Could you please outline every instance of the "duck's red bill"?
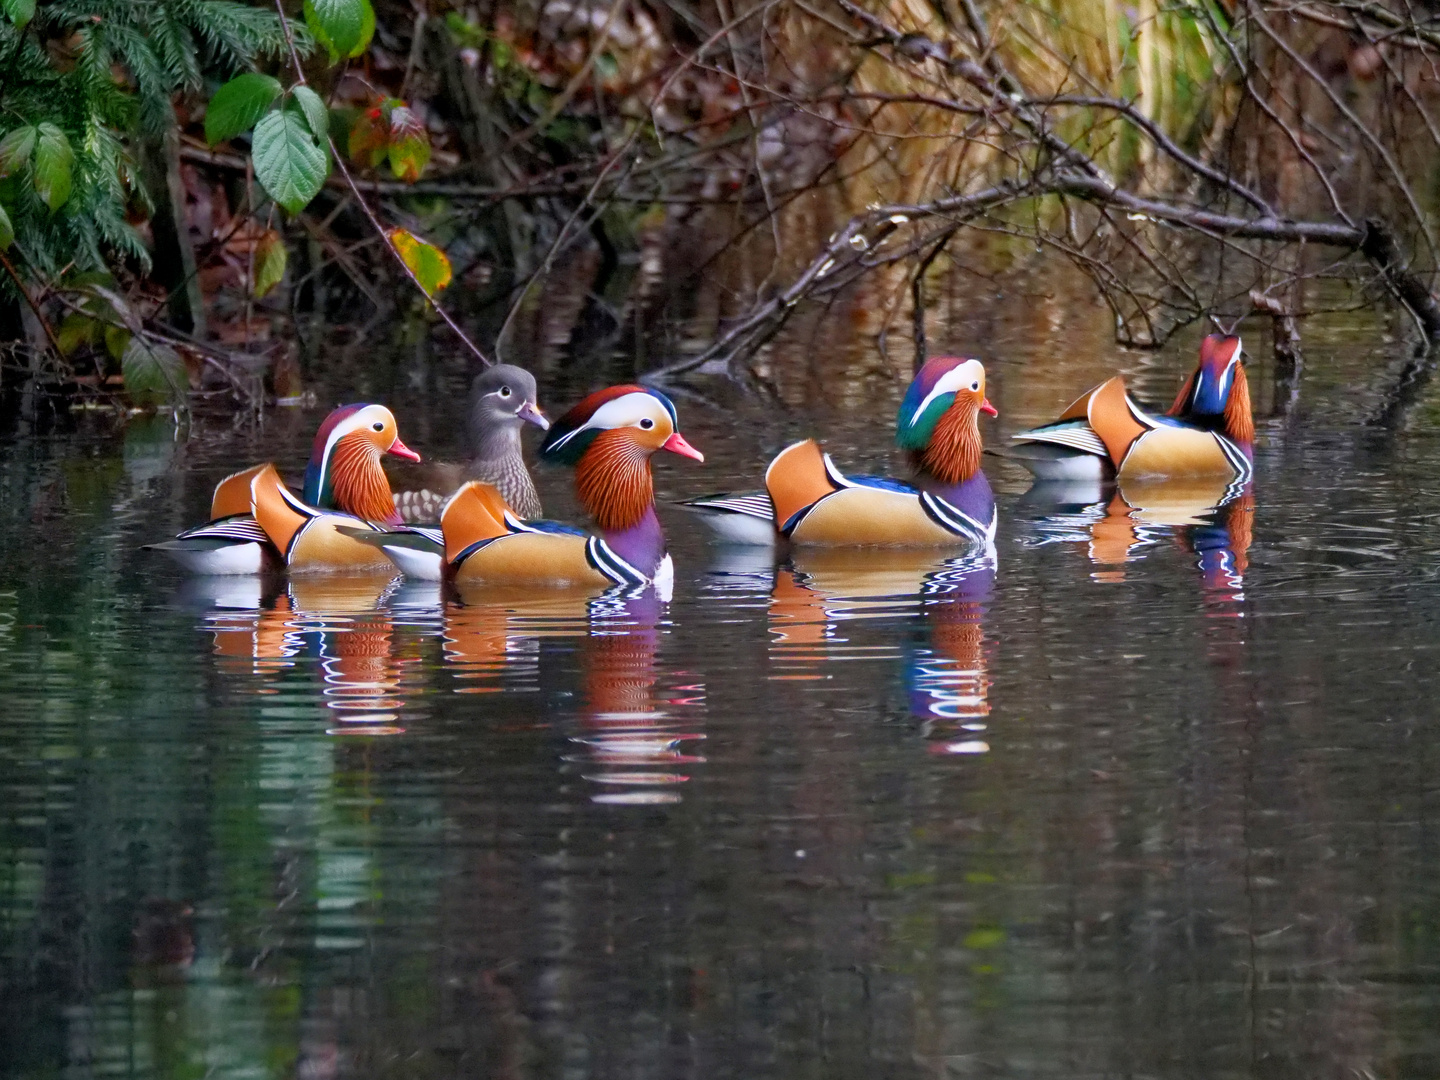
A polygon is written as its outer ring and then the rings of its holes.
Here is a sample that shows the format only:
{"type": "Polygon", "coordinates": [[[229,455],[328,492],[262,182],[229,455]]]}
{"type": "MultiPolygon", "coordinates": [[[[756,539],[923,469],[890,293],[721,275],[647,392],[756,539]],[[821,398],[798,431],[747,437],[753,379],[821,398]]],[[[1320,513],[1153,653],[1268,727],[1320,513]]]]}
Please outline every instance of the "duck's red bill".
{"type": "Polygon", "coordinates": [[[998,411],[986,397],[982,402],[980,406],[981,411],[993,417],[998,417],[998,411]]]}
{"type": "Polygon", "coordinates": [[[420,455],[409,448],[397,437],[387,452],[414,462],[419,462],[422,460],[420,455]]]}
{"type": "Polygon", "coordinates": [[[677,431],[669,436],[663,444],[662,448],[703,463],[704,459],[703,454],[688,443],[677,431]]]}

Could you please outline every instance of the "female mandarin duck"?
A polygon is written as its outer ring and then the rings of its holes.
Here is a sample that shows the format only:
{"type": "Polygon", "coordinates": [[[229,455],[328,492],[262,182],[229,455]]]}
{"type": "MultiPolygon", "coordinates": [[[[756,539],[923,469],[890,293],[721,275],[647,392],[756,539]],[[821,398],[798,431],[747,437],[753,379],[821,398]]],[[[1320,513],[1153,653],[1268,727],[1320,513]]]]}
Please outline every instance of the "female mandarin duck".
{"type": "Polygon", "coordinates": [[[381,547],[408,576],[434,579],[444,577],[461,584],[469,582],[594,586],[654,584],[666,592],[674,572],[654,505],[650,457],[661,448],[702,462],[705,458],[678,433],[675,407],[661,392],[634,385],[621,385],[591,394],[554,423],[540,449],[541,459],[575,465],[577,495],[599,529],[596,536],[557,522],[519,520],[493,487],[475,481],[464,485],[443,507],[440,530],[413,528],[363,538],[363,542],[381,547]]]}
{"type": "Polygon", "coordinates": [[[523,519],[539,517],[543,509],[522,453],[521,430],[526,422],[547,431],[550,424],[538,407],[536,381],[528,371],[512,365],[499,364],[475,377],[470,392],[467,416],[467,433],[472,457],[464,463],[435,462],[424,470],[418,489],[397,491],[393,498],[405,522],[436,522],[445,500],[468,480],[479,480],[493,485],[516,515],[523,519]]]}
{"type": "Polygon", "coordinates": [[[898,412],[896,442],[910,454],[917,475],[913,484],[871,476],[844,477],[814,440],[799,441],[781,452],[766,469],[766,491],[691,499],[680,504],[696,512],[724,538],[738,543],[769,544],[779,535],[801,545],[921,547],[987,545],[993,541],[997,520],[993,494],[981,468],[982,443],[978,423],[979,414],[999,415],[985,396],[985,371],[979,360],[938,356],[925,363],[913,379],[898,412]]]}
{"type": "Polygon", "coordinates": [[[1240,362],[1241,340],[1234,336],[1210,335],[1202,343],[1200,361],[1165,416],[1149,416],[1128,396],[1122,378],[1117,375],[1076,400],[1055,422],[1012,436],[1023,445],[1011,453],[1041,480],[1085,480],[1123,478],[1220,476],[1240,483],[1248,482],[1252,473],[1254,429],[1247,379],[1240,362]]]}
{"type": "Polygon", "coordinates": [[[399,439],[395,418],[385,406],[358,403],[333,410],[319,428],[305,475],[303,499],[296,498],[285,486],[272,464],[255,466],[220,481],[212,498],[211,521],[152,548],[166,552],[194,572],[205,574],[251,574],[285,565],[294,570],[385,569],[389,564],[372,548],[336,531],[337,525],[369,531],[401,524],[380,459],[387,453],[418,462],[421,458],[399,439]]]}

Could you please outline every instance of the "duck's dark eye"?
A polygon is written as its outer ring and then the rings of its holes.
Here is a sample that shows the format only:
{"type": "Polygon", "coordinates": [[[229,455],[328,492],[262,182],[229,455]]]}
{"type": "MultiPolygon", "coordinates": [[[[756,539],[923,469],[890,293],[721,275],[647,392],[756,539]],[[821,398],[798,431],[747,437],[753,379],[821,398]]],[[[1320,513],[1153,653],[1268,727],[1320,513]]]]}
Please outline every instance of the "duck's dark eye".
{"type": "Polygon", "coordinates": [[[639,423],[640,429],[647,430],[653,429],[654,425],[654,420],[647,418],[642,418],[639,423]]]}
{"type": "Polygon", "coordinates": [[[377,432],[383,432],[384,428],[383,422],[377,422],[372,425],[373,430],[377,432]]]}
{"type": "Polygon", "coordinates": [[[972,392],[978,392],[980,388],[978,381],[972,383],[970,388],[972,392]]]}
{"type": "Polygon", "coordinates": [[[502,386],[498,392],[501,398],[509,398],[512,394],[511,389],[507,386],[502,386]]]}

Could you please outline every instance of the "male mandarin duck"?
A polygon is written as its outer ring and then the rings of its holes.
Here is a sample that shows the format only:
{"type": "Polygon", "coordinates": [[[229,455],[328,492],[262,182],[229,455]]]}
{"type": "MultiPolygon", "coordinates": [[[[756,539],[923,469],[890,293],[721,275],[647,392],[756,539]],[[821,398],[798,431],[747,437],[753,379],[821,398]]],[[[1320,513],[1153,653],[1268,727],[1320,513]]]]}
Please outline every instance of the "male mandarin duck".
{"type": "Polygon", "coordinates": [[[1124,478],[1218,476],[1244,483],[1252,476],[1254,429],[1247,379],[1240,361],[1241,341],[1237,336],[1209,335],[1202,344],[1199,363],[1164,416],[1150,416],[1128,396],[1122,377],[1114,377],[1074,401],[1055,422],[1011,436],[1023,445],[1010,453],[1041,480],[1076,480],[1124,478]]]}
{"type": "Polygon", "coordinates": [[[406,522],[436,523],[445,500],[468,480],[479,480],[493,485],[516,515],[523,519],[541,516],[541,503],[522,454],[521,429],[526,422],[547,431],[549,422],[538,407],[536,381],[530,373],[516,366],[500,364],[483,371],[473,381],[468,401],[467,434],[472,457],[464,463],[434,462],[423,469],[417,489],[396,491],[394,502],[406,522]]]}
{"type": "Polygon", "coordinates": [[[204,574],[252,574],[284,565],[293,570],[337,570],[389,568],[374,548],[335,531],[336,524],[367,529],[401,524],[380,459],[387,453],[418,462],[421,458],[400,440],[394,415],[385,407],[372,404],[355,404],[334,409],[319,428],[305,475],[302,499],[294,497],[271,464],[255,466],[221,480],[213,494],[210,521],[151,548],[170,554],[190,570],[204,574]]]}
{"type": "Polygon", "coordinates": [[[985,396],[985,369],[978,359],[938,356],[925,363],[913,379],[898,412],[896,440],[909,453],[916,472],[914,484],[872,476],[844,476],[813,439],[791,445],[772,461],[766,472],[766,491],[719,495],[687,500],[679,504],[697,513],[726,541],[769,545],[780,535],[799,545],[921,547],[991,544],[997,523],[994,496],[981,468],[982,442],[978,424],[979,414],[999,415],[985,396]]]}
{"type": "Polygon", "coordinates": [[[621,385],[592,393],[554,423],[540,449],[541,459],[575,466],[577,495],[599,529],[599,536],[552,521],[521,521],[492,486],[473,481],[463,486],[444,506],[439,530],[424,528],[401,529],[381,537],[363,536],[363,542],[381,547],[408,576],[433,579],[443,577],[457,582],[594,586],[655,584],[663,593],[673,579],[673,568],[655,510],[650,457],[661,448],[702,462],[705,458],[678,433],[675,407],[662,393],[636,385],[621,385]]]}

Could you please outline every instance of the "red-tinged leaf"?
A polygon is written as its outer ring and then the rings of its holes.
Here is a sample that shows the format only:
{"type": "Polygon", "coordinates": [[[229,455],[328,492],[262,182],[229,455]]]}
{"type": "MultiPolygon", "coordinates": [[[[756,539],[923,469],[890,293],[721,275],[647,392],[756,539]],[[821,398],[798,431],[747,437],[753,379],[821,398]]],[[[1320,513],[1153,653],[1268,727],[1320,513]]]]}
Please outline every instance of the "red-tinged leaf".
{"type": "Polygon", "coordinates": [[[388,157],[393,175],[411,184],[419,179],[429,161],[431,152],[428,134],[423,124],[411,109],[400,104],[390,109],[388,157]]]}
{"type": "Polygon", "coordinates": [[[452,268],[448,258],[442,250],[416,237],[406,230],[397,228],[389,231],[388,237],[403,260],[426,290],[432,295],[448,286],[452,278],[452,268]]]}
{"type": "Polygon", "coordinates": [[[283,279],[288,261],[288,254],[282,238],[278,232],[272,229],[266,231],[257,243],[254,253],[254,276],[253,294],[257,299],[263,297],[283,279]]]}
{"type": "Polygon", "coordinates": [[[351,128],[347,149],[352,160],[363,167],[376,167],[387,155],[389,143],[389,124],[381,107],[375,107],[362,113],[351,128]]]}

